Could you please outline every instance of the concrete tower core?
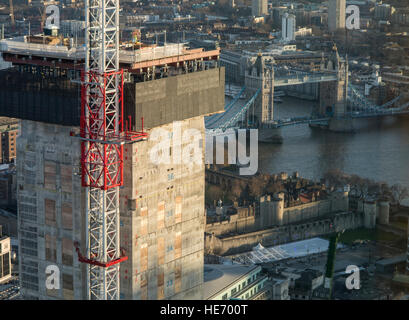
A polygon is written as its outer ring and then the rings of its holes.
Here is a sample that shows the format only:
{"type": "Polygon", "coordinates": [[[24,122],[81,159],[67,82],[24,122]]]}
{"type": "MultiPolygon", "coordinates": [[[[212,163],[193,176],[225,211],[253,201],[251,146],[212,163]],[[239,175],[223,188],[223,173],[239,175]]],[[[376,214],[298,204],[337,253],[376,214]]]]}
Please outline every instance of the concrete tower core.
{"type": "Polygon", "coordinates": [[[330,32],[335,32],[341,29],[345,29],[346,13],[346,0],[329,0],[328,15],[328,28],[330,32]]]}

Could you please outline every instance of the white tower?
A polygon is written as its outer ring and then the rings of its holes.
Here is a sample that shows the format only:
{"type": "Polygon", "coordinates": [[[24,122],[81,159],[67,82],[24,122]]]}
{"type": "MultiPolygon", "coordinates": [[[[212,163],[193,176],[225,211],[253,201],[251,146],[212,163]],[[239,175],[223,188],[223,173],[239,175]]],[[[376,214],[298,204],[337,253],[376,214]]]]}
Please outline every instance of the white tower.
{"type": "Polygon", "coordinates": [[[285,14],[282,18],[282,40],[286,42],[294,41],[295,39],[296,18],[295,16],[291,14],[285,13],[285,14]]]}

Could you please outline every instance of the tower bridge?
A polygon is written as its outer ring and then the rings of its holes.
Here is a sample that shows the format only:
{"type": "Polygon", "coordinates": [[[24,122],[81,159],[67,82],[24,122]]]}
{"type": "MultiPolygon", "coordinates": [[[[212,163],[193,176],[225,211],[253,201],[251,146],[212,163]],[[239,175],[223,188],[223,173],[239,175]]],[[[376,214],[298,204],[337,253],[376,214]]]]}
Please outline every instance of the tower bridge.
{"type": "Polygon", "coordinates": [[[360,93],[356,87],[348,82],[348,61],[339,57],[335,46],[329,58],[321,61],[320,70],[315,71],[302,69],[298,67],[290,67],[280,64],[276,64],[273,58],[263,57],[260,53],[253,63],[249,63],[246,70],[244,86],[233,100],[226,105],[224,113],[214,115],[206,118],[206,128],[209,133],[219,134],[229,128],[238,128],[242,127],[259,128],[259,140],[269,142],[276,140],[274,136],[280,135],[276,130],[282,127],[305,124],[326,127],[333,131],[353,131],[353,119],[360,118],[371,118],[409,114],[409,103],[395,106],[403,97],[399,96],[384,104],[379,106],[370,101],[360,93]],[[281,87],[299,85],[307,83],[319,83],[319,108],[315,114],[307,117],[296,117],[274,120],[274,88],[281,87]],[[244,104],[238,100],[243,94],[247,97],[244,104]]]}

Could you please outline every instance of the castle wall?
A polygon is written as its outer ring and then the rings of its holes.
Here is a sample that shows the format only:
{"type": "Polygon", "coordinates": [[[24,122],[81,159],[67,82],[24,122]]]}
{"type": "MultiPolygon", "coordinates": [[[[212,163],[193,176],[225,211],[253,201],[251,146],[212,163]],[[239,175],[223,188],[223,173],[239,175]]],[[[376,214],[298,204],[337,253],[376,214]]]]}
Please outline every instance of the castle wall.
{"type": "Polygon", "coordinates": [[[286,226],[278,226],[263,230],[239,235],[220,237],[208,234],[205,237],[205,251],[216,254],[225,255],[229,255],[249,251],[260,242],[264,246],[271,246],[286,243],[293,241],[297,241],[324,235],[335,231],[330,227],[335,225],[335,230],[340,231],[358,228],[364,225],[363,213],[349,213],[339,213],[329,218],[322,218],[309,222],[300,223],[286,226]]]}

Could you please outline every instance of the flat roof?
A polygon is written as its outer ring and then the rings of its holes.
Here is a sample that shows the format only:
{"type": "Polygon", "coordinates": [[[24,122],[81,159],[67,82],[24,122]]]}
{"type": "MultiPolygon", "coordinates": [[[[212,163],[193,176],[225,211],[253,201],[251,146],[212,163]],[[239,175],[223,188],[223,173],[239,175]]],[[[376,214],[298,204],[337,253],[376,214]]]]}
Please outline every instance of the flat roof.
{"type": "MultiPolygon", "coordinates": [[[[48,65],[68,68],[73,66],[77,69],[80,69],[85,59],[85,46],[70,47],[63,45],[55,45],[27,42],[25,35],[18,37],[0,40],[0,52],[3,52],[3,60],[18,64],[48,65]],[[50,64],[51,60],[55,63],[50,64]],[[39,62],[37,58],[41,58],[39,62]]],[[[202,48],[191,49],[183,43],[168,43],[163,46],[158,46],[154,45],[133,50],[126,50],[126,47],[120,45],[119,54],[120,65],[125,65],[128,69],[137,71],[141,69],[150,67],[177,64],[189,61],[204,59],[204,61],[211,60],[217,60],[221,50],[218,48],[206,51],[202,48]]]]}
{"type": "Polygon", "coordinates": [[[256,265],[238,265],[234,264],[230,265],[220,264],[204,264],[204,275],[203,296],[206,300],[214,296],[220,292],[224,290],[234,283],[241,279],[247,274],[261,267],[256,265]]]}
{"type": "Polygon", "coordinates": [[[401,254],[403,255],[400,255],[384,259],[377,261],[376,264],[382,265],[384,266],[391,265],[404,262],[407,260],[407,255],[405,254],[401,254]]]}

